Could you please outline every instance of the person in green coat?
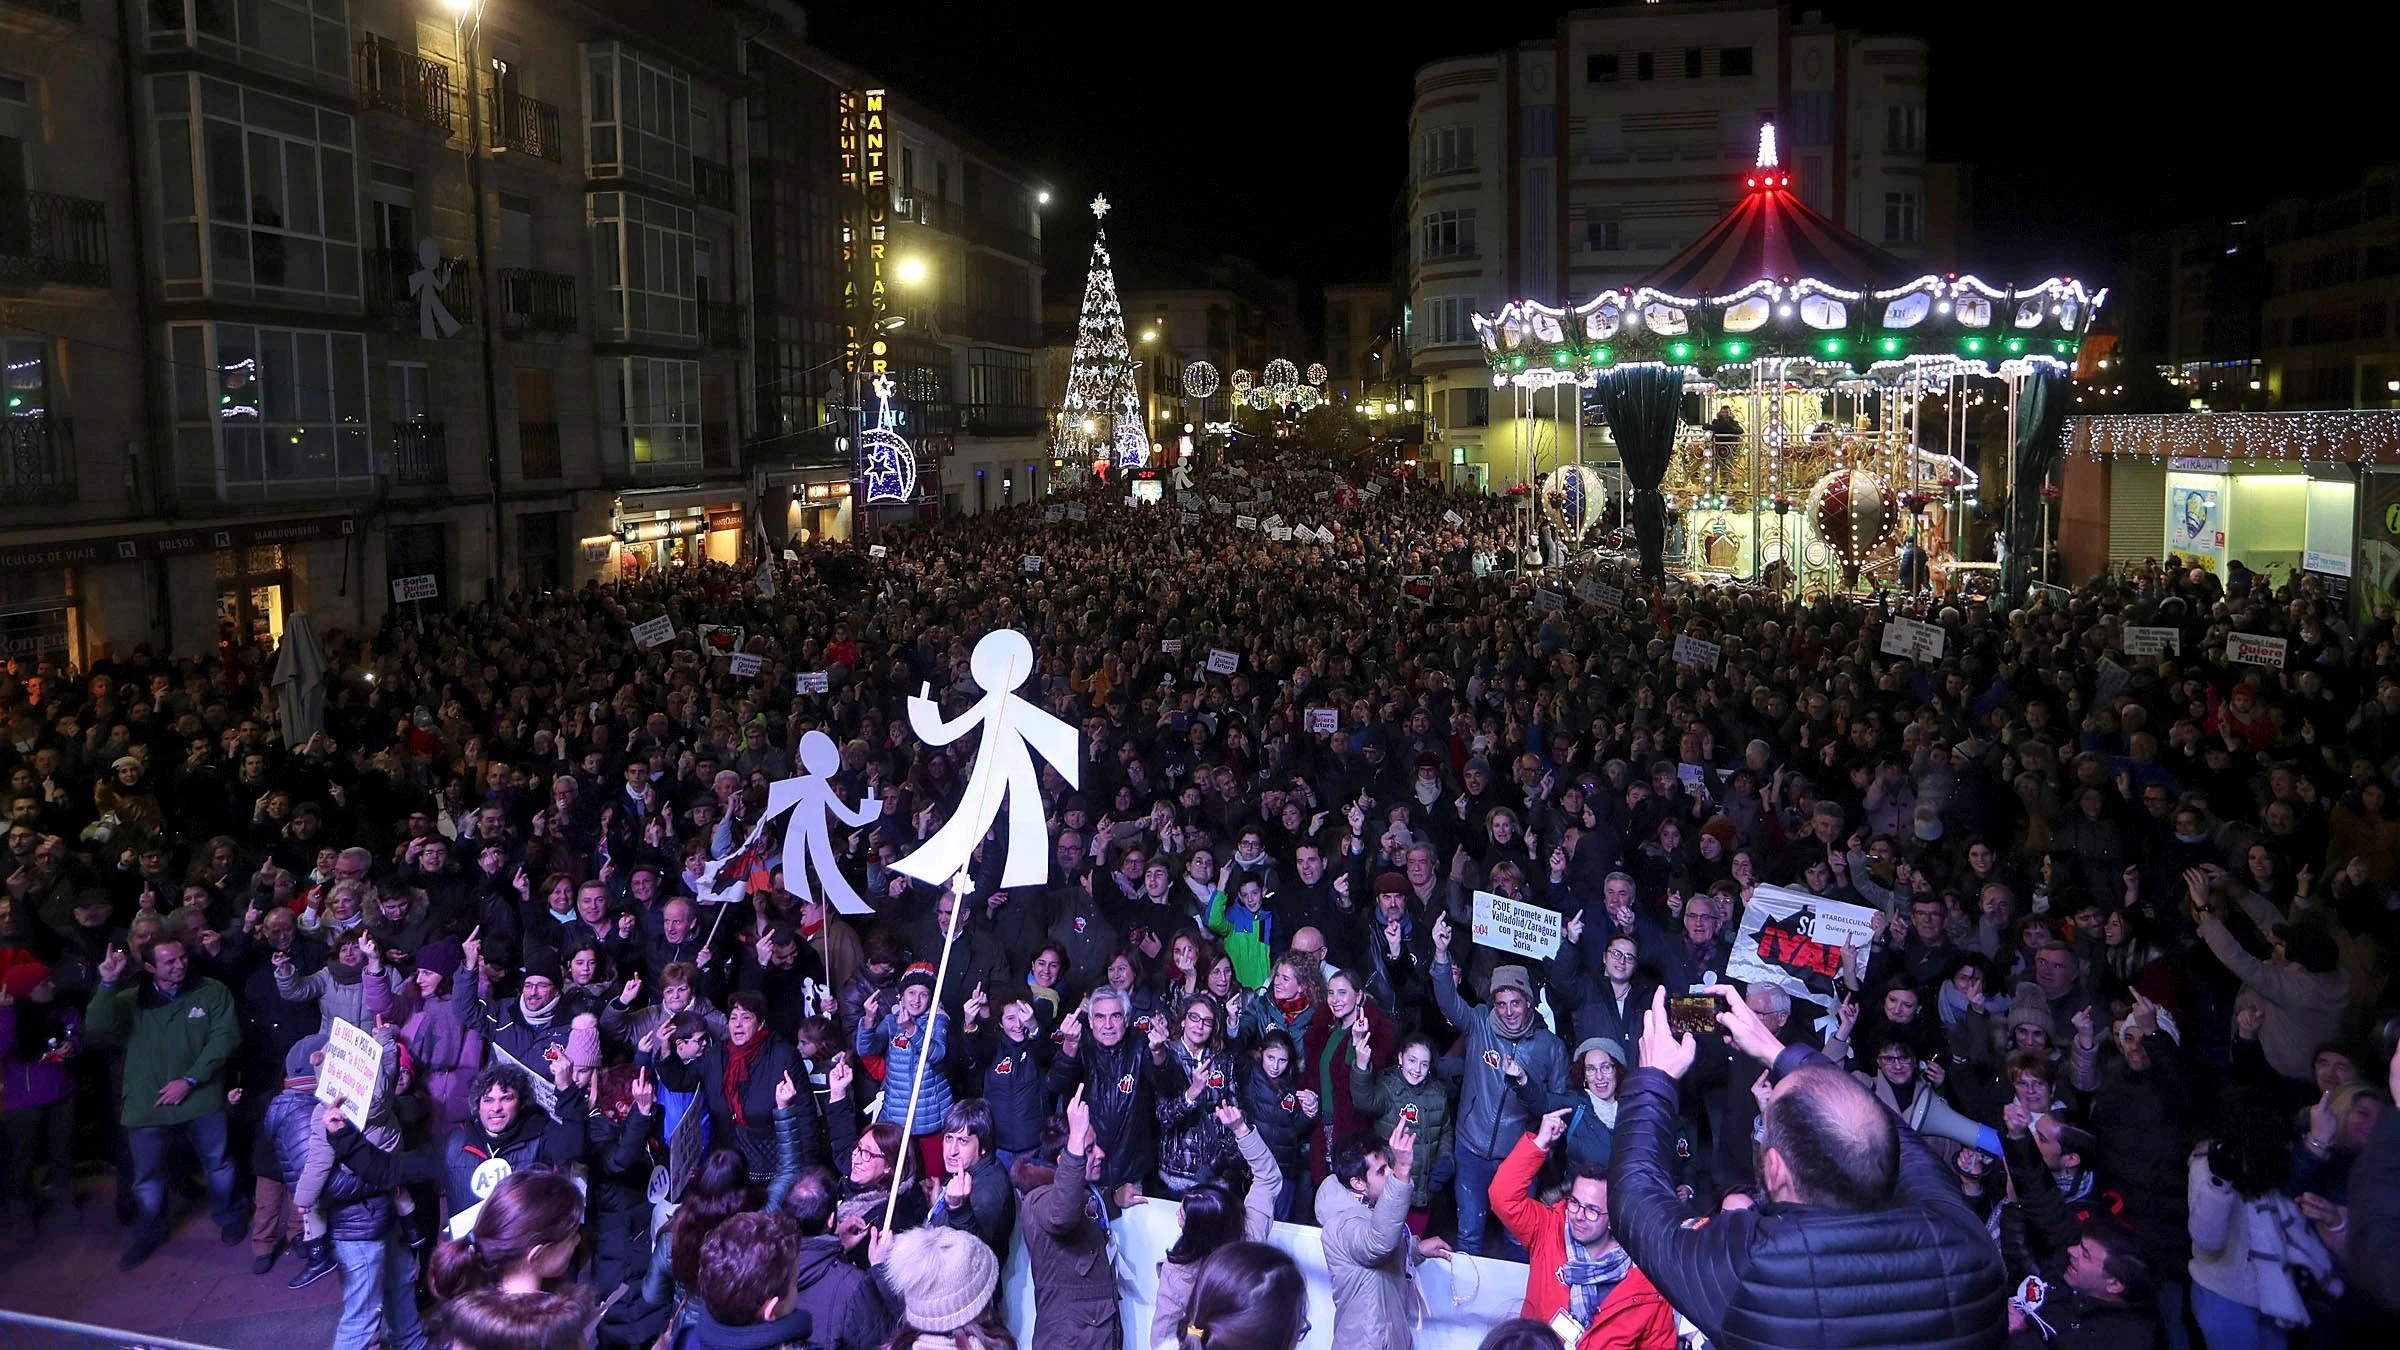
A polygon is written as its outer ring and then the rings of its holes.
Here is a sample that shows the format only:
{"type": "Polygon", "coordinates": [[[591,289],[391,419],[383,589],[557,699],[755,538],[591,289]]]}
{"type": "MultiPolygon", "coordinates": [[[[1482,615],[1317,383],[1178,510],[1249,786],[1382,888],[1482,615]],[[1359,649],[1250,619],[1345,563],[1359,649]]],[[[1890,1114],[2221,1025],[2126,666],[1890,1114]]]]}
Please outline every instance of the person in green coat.
{"type": "Polygon", "coordinates": [[[1436,1055],[1429,1041],[1416,1035],[1403,1041],[1397,1064],[1377,1075],[1372,1068],[1373,1050],[1367,1033],[1353,1035],[1352,1104],[1362,1115],[1373,1120],[1373,1133],[1388,1138],[1404,1123],[1416,1132],[1416,1157],[1426,1161],[1413,1171],[1411,1211],[1427,1210],[1434,1192],[1450,1184],[1453,1174],[1449,1097],[1435,1069],[1436,1055]]]}
{"type": "Polygon", "coordinates": [[[118,1262],[122,1271],[139,1265],[167,1241],[168,1168],[180,1137],[198,1160],[223,1244],[236,1245],[247,1237],[247,1207],[235,1190],[235,1170],[227,1151],[224,1074],[241,1038],[232,994],[219,981],[190,975],[184,944],[168,939],[152,945],[143,983],[120,987],[130,963],[123,949],[110,945],[96,969],[99,982],[86,1014],[87,1034],[101,1041],[121,1041],[125,1048],[121,1120],[134,1166],[135,1237],[118,1262]]]}
{"type": "Polygon", "coordinates": [[[1213,897],[1205,920],[1209,931],[1221,937],[1240,984],[1247,989],[1262,989],[1268,982],[1274,950],[1274,913],[1264,910],[1264,883],[1255,875],[1242,878],[1232,894],[1232,903],[1228,904],[1228,892],[1219,889],[1213,897]]]}

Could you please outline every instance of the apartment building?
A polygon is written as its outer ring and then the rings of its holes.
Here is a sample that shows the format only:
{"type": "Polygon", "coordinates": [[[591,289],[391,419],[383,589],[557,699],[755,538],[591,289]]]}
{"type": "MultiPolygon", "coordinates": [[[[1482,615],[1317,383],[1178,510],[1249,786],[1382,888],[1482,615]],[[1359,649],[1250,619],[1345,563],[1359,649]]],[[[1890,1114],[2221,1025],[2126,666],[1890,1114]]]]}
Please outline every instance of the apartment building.
{"type": "Polygon", "coordinates": [[[2386,163],[2364,172],[2356,182],[2324,194],[2279,198],[2258,215],[2269,281],[2259,323],[2267,392],[2273,407],[2296,409],[2400,407],[2400,209],[2400,163],[2386,163]]]}
{"type": "MultiPolygon", "coordinates": [[[[208,0],[0,0],[0,326],[11,391],[0,461],[0,655],[83,662],[149,641],[189,653],[225,639],[273,638],[300,609],[332,629],[372,627],[395,605],[438,607],[710,560],[733,563],[759,542],[848,534],[857,385],[840,379],[869,354],[855,334],[892,311],[861,302],[844,238],[864,189],[844,172],[842,97],[879,83],[808,48],[802,10],[783,0],[726,0],[667,8],[637,0],[208,0]]],[[[1022,174],[1008,174],[952,273],[963,309],[919,313],[917,338],[944,377],[907,406],[936,430],[926,458],[936,467],[970,440],[1016,437],[1040,393],[975,372],[1011,364],[976,353],[1009,339],[1031,369],[1039,229],[1022,174]],[[981,284],[989,252],[1017,260],[1003,284],[981,284]],[[991,314],[1023,318],[1019,330],[984,326],[991,314]]]]}
{"type": "Polygon", "coordinates": [[[1517,444],[1504,391],[1493,391],[1469,319],[1519,297],[1571,304],[1602,288],[1638,282],[1703,233],[1736,201],[1763,123],[1774,121],[1802,198],[1847,228],[1901,256],[1923,256],[1956,240],[1961,180],[1925,162],[1926,47],[1920,39],[1859,34],[1769,0],[1671,0],[1569,11],[1551,35],[1504,51],[1439,60],[1418,70],[1409,129],[1411,251],[1405,331],[1413,367],[1427,387],[1453,486],[1479,491],[1512,482],[1523,459],[1517,444]]]}

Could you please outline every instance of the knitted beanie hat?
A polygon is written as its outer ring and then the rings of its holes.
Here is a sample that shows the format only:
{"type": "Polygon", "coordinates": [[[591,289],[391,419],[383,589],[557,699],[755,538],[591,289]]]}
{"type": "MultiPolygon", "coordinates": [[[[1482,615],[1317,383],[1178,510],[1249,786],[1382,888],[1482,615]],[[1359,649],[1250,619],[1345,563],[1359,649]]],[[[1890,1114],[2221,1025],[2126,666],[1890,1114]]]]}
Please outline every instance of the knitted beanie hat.
{"type": "Polygon", "coordinates": [[[992,1298],[1000,1274],[997,1259],[988,1245],[966,1231],[944,1228],[917,1228],[897,1235],[882,1273],[903,1300],[906,1325],[922,1332],[946,1333],[968,1325],[979,1317],[992,1298]]]}
{"type": "Polygon", "coordinates": [[[570,1064],[577,1069],[595,1069],[601,1067],[602,1057],[598,1022],[595,1014],[583,1013],[574,1017],[566,1044],[566,1052],[570,1064]]]}

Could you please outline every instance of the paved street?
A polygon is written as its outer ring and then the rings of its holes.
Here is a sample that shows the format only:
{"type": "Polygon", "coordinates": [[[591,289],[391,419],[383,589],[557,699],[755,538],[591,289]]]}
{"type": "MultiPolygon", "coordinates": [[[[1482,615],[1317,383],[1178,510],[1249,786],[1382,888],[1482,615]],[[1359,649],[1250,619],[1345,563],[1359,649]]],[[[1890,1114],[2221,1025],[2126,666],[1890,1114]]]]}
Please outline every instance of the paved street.
{"type": "MultiPolygon", "coordinates": [[[[86,1181],[84,1210],[56,1212],[46,1219],[35,1242],[23,1242],[21,1229],[11,1229],[0,1249],[0,1309],[225,1347],[276,1347],[280,1350],[305,1350],[330,1345],[339,1305],[339,1277],[330,1275],[298,1293],[284,1287],[296,1264],[288,1252],[268,1276],[252,1276],[249,1246],[223,1247],[203,1207],[185,1213],[170,1242],[135,1272],[120,1275],[115,1266],[127,1238],[114,1216],[112,1180],[86,1181]]],[[[60,1350],[102,1344],[98,1340],[0,1325],[0,1344],[12,1350],[60,1350]]]]}

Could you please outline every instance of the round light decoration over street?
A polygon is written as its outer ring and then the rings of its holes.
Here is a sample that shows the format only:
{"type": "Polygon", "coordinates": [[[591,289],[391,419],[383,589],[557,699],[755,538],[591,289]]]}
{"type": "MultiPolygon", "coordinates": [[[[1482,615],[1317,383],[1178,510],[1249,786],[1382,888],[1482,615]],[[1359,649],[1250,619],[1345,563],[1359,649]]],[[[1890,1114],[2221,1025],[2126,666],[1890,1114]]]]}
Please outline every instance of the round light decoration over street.
{"type": "Polygon", "coordinates": [[[1219,375],[1215,367],[1207,361],[1194,361],[1188,365],[1183,373],[1183,388],[1187,397],[1205,399],[1214,393],[1219,386],[1219,375]]]}
{"type": "Polygon", "coordinates": [[[1313,363],[1306,369],[1306,378],[1308,383],[1313,386],[1322,386],[1326,380],[1328,375],[1327,368],[1321,363],[1313,363]]]}
{"type": "Polygon", "coordinates": [[[1237,394],[1244,394],[1254,386],[1255,380],[1251,372],[1246,369],[1237,368],[1233,373],[1230,380],[1231,389],[1237,394]]]}
{"type": "Polygon", "coordinates": [[[1270,361],[1265,368],[1262,383],[1269,388],[1297,386],[1300,372],[1294,363],[1285,358],[1277,358],[1270,361]]]}

